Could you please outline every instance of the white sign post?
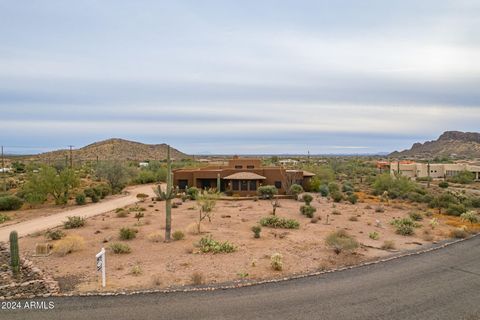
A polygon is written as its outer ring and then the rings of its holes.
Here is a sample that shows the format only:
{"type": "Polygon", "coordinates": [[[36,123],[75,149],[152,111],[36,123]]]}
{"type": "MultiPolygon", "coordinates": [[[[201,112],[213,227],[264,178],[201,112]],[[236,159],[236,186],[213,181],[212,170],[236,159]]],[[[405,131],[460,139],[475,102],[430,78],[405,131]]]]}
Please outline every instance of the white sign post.
{"type": "Polygon", "coordinates": [[[97,254],[96,255],[96,263],[97,271],[101,271],[102,275],[102,287],[105,287],[106,285],[106,275],[105,256],[105,249],[102,247],[101,251],[97,254]]]}

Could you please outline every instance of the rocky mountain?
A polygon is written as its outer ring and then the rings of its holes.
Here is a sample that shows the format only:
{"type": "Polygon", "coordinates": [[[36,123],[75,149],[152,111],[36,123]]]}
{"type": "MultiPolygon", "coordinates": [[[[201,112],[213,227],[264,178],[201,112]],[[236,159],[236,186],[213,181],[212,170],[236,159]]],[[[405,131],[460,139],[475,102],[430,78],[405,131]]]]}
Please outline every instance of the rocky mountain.
{"type": "Polygon", "coordinates": [[[400,152],[396,151],[390,154],[389,157],[418,158],[430,158],[446,156],[448,157],[467,158],[480,158],[480,133],[472,132],[446,131],[436,140],[424,142],[425,143],[414,143],[410,150],[405,150],[400,152]]]}
{"type": "MultiPolygon", "coordinates": [[[[74,161],[93,161],[97,159],[102,160],[119,160],[123,161],[128,160],[134,161],[155,160],[162,160],[166,159],[167,151],[167,144],[147,144],[115,138],[93,143],[79,149],[74,149],[72,152],[74,161]]],[[[59,150],[45,153],[34,156],[37,159],[41,161],[53,161],[61,159],[62,160],[69,156],[69,150],[59,150]]],[[[190,157],[176,149],[171,147],[171,157],[178,160],[188,158],[190,157]]]]}

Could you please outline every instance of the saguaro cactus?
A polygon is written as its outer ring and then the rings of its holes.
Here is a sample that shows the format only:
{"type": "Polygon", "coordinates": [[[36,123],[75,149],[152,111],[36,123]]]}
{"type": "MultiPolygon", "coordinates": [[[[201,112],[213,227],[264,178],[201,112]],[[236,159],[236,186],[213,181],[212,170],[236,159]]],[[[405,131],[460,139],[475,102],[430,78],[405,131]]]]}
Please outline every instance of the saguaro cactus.
{"type": "Polygon", "coordinates": [[[171,240],[171,210],[172,206],[170,201],[175,198],[177,191],[173,186],[173,182],[171,169],[170,146],[167,146],[167,186],[165,191],[161,190],[161,188],[159,185],[159,194],[161,199],[166,201],[166,217],[165,238],[166,242],[171,240]]]}
{"type": "Polygon", "coordinates": [[[18,243],[18,235],[16,231],[12,231],[9,238],[10,244],[10,245],[11,267],[14,274],[18,274],[20,270],[19,246],[18,243]]]}

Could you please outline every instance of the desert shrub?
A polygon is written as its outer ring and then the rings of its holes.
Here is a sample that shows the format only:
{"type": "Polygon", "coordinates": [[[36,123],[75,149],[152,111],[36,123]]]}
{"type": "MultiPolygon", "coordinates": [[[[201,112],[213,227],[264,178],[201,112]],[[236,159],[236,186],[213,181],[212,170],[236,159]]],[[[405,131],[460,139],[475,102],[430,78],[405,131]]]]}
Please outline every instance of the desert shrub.
{"type": "Polygon", "coordinates": [[[318,222],[319,220],[319,218],[318,217],[315,217],[311,218],[310,222],[314,224],[318,222]]]}
{"type": "Polygon", "coordinates": [[[4,214],[0,214],[0,224],[10,220],[11,218],[8,216],[4,214]]]}
{"type": "Polygon", "coordinates": [[[405,236],[414,234],[414,228],[418,227],[419,225],[411,219],[409,218],[404,218],[400,219],[392,219],[391,223],[396,229],[396,233],[405,236]]]}
{"type": "Polygon", "coordinates": [[[273,216],[267,216],[262,218],[259,223],[263,226],[266,227],[278,228],[291,229],[298,229],[299,227],[299,222],[293,219],[280,218],[280,217],[271,215],[273,216]]]}
{"type": "Polygon", "coordinates": [[[350,182],[345,182],[342,186],[342,192],[347,193],[351,193],[355,190],[354,189],[350,182]]]}
{"type": "Polygon", "coordinates": [[[114,254],[126,254],[131,252],[131,248],[126,244],[118,242],[113,242],[115,243],[110,244],[109,248],[111,249],[114,254]]]}
{"type": "Polygon", "coordinates": [[[207,236],[200,239],[199,244],[201,252],[206,253],[212,252],[213,253],[230,253],[235,251],[236,249],[234,245],[227,241],[223,242],[220,242],[213,239],[211,235],[207,236]]]}
{"type": "Polygon", "coordinates": [[[414,221],[419,221],[423,220],[423,215],[419,212],[414,211],[409,213],[409,217],[414,221]]]}
{"type": "Polygon", "coordinates": [[[450,236],[453,238],[455,238],[462,239],[467,237],[468,236],[468,232],[465,229],[461,228],[456,228],[450,232],[450,236]]]}
{"type": "Polygon", "coordinates": [[[67,221],[64,221],[63,224],[65,229],[70,229],[79,228],[85,226],[86,220],[84,217],[76,216],[69,216],[68,218],[67,216],[67,221]]]}
{"type": "Polygon", "coordinates": [[[141,275],[143,273],[142,269],[140,265],[137,264],[133,266],[130,272],[132,275],[137,276],[141,275]]]}
{"type": "Polygon", "coordinates": [[[381,248],[381,249],[386,250],[390,250],[395,248],[395,244],[394,241],[390,240],[385,240],[382,245],[381,248]]]}
{"type": "Polygon", "coordinates": [[[21,208],[23,204],[23,200],[15,196],[9,195],[6,196],[4,196],[0,197],[0,211],[4,211],[17,210],[21,208]]]}
{"type": "Polygon", "coordinates": [[[147,235],[147,239],[152,242],[162,242],[164,240],[163,237],[162,233],[158,232],[154,232],[147,235]]]}
{"type": "Polygon", "coordinates": [[[290,194],[296,196],[294,197],[298,197],[298,195],[304,191],[302,186],[298,184],[292,184],[289,189],[288,192],[290,194]]]}
{"type": "Polygon", "coordinates": [[[135,217],[137,220],[139,224],[140,220],[140,219],[144,217],[144,212],[142,211],[139,211],[135,212],[135,217]]]}
{"type": "Polygon", "coordinates": [[[472,183],[475,179],[475,174],[469,171],[465,170],[459,172],[454,176],[449,178],[448,181],[450,182],[462,184],[467,184],[472,183]]]}
{"type": "Polygon", "coordinates": [[[177,241],[181,240],[185,238],[185,236],[184,232],[180,230],[177,230],[173,232],[172,235],[173,240],[177,241]]]}
{"type": "Polygon", "coordinates": [[[432,208],[445,209],[449,207],[449,205],[454,204],[458,204],[458,200],[457,199],[454,195],[449,192],[445,192],[433,198],[432,198],[428,205],[432,208]]]}
{"type": "Polygon", "coordinates": [[[374,240],[378,240],[380,236],[378,232],[374,231],[375,232],[370,232],[369,234],[369,238],[370,238],[374,240]]]}
{"type": "Polygon", "coordinates": [[[475,211],[467,211],[469,212],[462,213],[460,216],[462,220],[467,221],[471,223],[477,223],[480,221],[480,217],[479,216],[475,211]]]}
{"type": "Polygon", "coordinates": [[[200,232],[197,223],[190,223],[186,228],[186,232],[191,235],[198,235],[200,232]]]}
{"type": "Polygon", "coordinates": [[[403,176],[398,176],[394,177],[389,173],[384,173],[384,174],[377,176],[372,185],[375,195],[382,195],[387,190],[389,197],[394,198],[400,197],[401,198],[405,198],[409,192],[418,191],[417,185],[413,182],[407,177],[403,176]]]}
{"type": "Polygon", "coordinates": [[[375,212],[378,213],[382,213],[384,212],[384,208],[382,206],[378,206],[375,208],[375,212]]]}
{"type": "Polygon", "coordinates": [[[334,191],[330,193],[330,195],[335,203],[336,201],[337,203],[342,201],[343,199],[343,194],[341,192],[337,191],[334,191]]]}
{"type": "Polygon", "coordinates": [[[79,236],[71,235],[70,235],[60,240],[53,246],[53,251],[56,255],[63,256],[74,252],[83,249],[85,243],[83,238],[79,236]]]}
{"type": "Polygon", "coordinates": [[[332,215],[341,215],[341,212],[339,210],[335,209],[332,211],[332,215]]]}
{"type": "Polygon", "coordinates": [[[356,216],[350,216],[349,219],[349,221],[355,222],[358,221],[358,217],[356,216]]]}
{"type": "Polygon", "coordinates": [[[462,204],[458,204],[451,203],[448,207],[446,212],[448,215],[459,216],[467,211],[464,205],[462,204]]]}
{"type": "Polygon", "coordinates": [[[196,200],[199,194],[200,190],[198,188],[194,187],[191,187],[186,190],[186,194],[188,195],[191,200],[196,200]]]}
{"type": "Polygon", "coordinates": [[[314,213],[316,212],[316,208],[313,207],[309,205],[302,205],[300,208],[300,213],[303,215],[307,216],[309,218],[313,218],[314,213]]]}
{"type": "Polygon", "coordinates": [[[132,175],[131,171],[124,165],[118,161],[100,162],[95,169],[95,172],[98,177],[107,181],[113,193],[120,193],[127,184],[129,180],[132,175]]]}
{"type": "Polygon", "coordinates": [[[254,238],[260,238],[261,228],[261,226],[257,225],[251,227],[251,230],[254,234],[254,238]]]}
{"type": "Polygon", "coordinates": [[[60,230],[50,230],[46,232],[45,237],[52,240],[59,240],[67,235],[62,231],[60,230]]]}
{"type": "Polygon", "coordinates": [[[445,189],[449,187],[449,183],[445,181],[440,181],[442,182],[439,182],[438,186],[441,188],[445,189]]]}
{"type": "Polygon", "coordinates": [[[330,182],[328,185],[329,192],[331,193],[336,192],[340,192],[340,188],[338,184],[334,182],[330,182]]]}
{"type": "Polygon", "coordinates": [[[273,270],[280,271],[283,269],[283,256],[279,253],[275,253],[271,256],[270,261],[271,259],[271,266],[273,270]]]}
{"type": "Polygon", "coordinates": [[[319,187],[319,193],[320,193],[322,197],[327,197],[329,194],[329,190],[328,186],[324,184],[319,187]]]}
{"type": "Polygon", "coordinates": [[[116,210],[116,216],[120,218],[123,218],[128,216],[128,211],[122,208],[120,208],[116,210]]]}
{"type": "Polygon", "coordinates": [[[86,188],[83,193],[84,193],[86,197],[93,198],[91,197],[96,196],[96,194],[93,188],[86,188]]]}
{"type": "Polygon", "coordinates": [[[86,197],[84,193],[80,193],[76,195],[75,200],[77,205],[85,205],[86,203],[86,197]]]}
{"type": "Polygon", "coordinates": [[[358,248],[359,245],[355,238],[349,235],[346,231],[342,229],[337,231],[330,234],[326,237],[326,242],[327,246],[331,247],[337,255],[343,251],[352,251],[358,248]]]}
{"type": "Polygon", "coordinates": [[[475,208],[480,208],[480,197],[472,197],[471,199],[470,197],[470,202],[472,207],[475,208]]]}
{"type": "Polygon", "coordinates": [[[138,231],[138,230],[131,228],[121,228],[119,232],[120,239],[125,240],[130,240],[135,238],[138,231]]]}
{"type": "Polygon", "coordinates": [[[202,285],[204,282],[204,277],[202,273],[198,272],[194,272],[191,277],[191,281],[193,285],[202,285]]]}
{"type": "Polygon", "coordinates": [[[143,202],[150,196],[144,193],[140,193],[136,195],[136,198],[143,202]]]}
{"type": "Polygon", "coordinates": [[[274,195],[278,194],[278,190],[275,186],[271,185],[266,185],[264,186],[260,186],[257,190],[257,194],[263,199],[272,199],[274,195]]]}
{"type": "Polygon", "coordinates": [[[306,193],[302,195],[302,199],[305,203],[306,205],[310,205],[313,200],[313,196],[310,194],[306,193]]]}
{"type": "Polygon", "coordinates": [[[90,198],[91,198],[92,203],[96,203],[99,202],[100,199],[98,195],[94,193],[90,198]]]}
{"type": "Polygon", "coordinates": [[[103,199],[107,196],[112,193],[112,191],[109,185],[104,183],[100,184],[95,187],[94,188],[95,193],[102,199],[103,199]]]}
{"type": "Polygon", "coordinates": [[[352,204],[356,204],[358,200],[358,196],[356,194],[352,193],[353,194],[350,194],[347,198],[348,201],[352,204]]]}

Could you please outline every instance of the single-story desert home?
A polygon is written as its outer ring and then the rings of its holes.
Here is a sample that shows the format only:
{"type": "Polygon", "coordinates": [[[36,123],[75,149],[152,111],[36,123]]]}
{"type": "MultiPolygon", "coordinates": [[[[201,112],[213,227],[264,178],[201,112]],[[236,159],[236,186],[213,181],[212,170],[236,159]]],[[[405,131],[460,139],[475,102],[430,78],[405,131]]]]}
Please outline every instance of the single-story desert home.
{"type": "Polygon", "coordinates": [[[289,170],[279,166],[273,167],[263,167],[261,159],[251,158],[240,158],[236,156],[229,160],[227,165],[215,166],[209,166],[201,168],[187,169],[178,169],[173,171],[173,182],[180,190],[184,190],[188,187],[195,187],[203,189],[216,188],[218,177],[220,180],[220,191],[228,194],[244,196],[252,195],[256,194],[258,187],[264,185],[274,185],[278,190],[280,194],[285,194],[288,188],[292,184],[299,184],[307,188],[310,180],[315,174],[302,170],[289,170]]]}
{"type": "Polygon", "coordinates": [[[480,166],[467,164],[463,163],[445,164],[441,164],[431,163],[433,164],[410,162],[391,162],[390,165],[390,170],[392,174],[399,173],[404,176],[411,178],[422,178],[430,176],[432,178],[447,178],[452,177],[456,175],[462,171],[467,171],[472,172],[475,176],[475,180],[480,181],[480,166]]]}

